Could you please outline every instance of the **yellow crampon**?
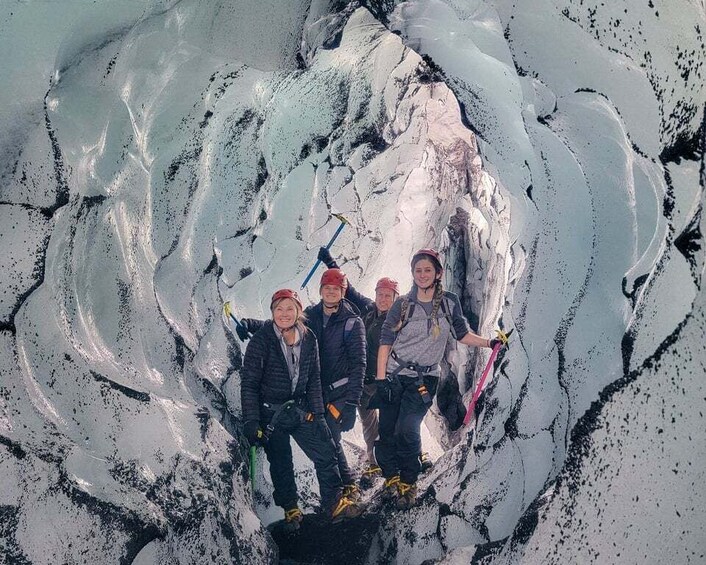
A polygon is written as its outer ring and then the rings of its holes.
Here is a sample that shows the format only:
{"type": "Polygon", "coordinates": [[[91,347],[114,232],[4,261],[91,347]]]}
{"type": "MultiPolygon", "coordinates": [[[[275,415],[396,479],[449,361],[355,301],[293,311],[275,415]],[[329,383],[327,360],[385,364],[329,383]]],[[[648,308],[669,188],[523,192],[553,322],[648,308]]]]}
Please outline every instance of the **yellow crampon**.
{"type": "Polygon", "coordinates": [[[397,497],[395,502],[397,509],[408,509],[415,505],[417,497],[417,488],[416,483],[407,483],[400,481],[397,485],[397,497]]]}
{"type": "Polygon", "coordinates": [[[398,494],[397,487],[400,481],[399,475],[396,475],[385,480],[381,493],[382,500],[391,500],[395,498],[398,494]]]}
{"type": "Polygon", "coordinates": [[[285,511],[285,520],[287,523],[298,522],[303,518],[303,514],[301,510],[297,507],[296,507],[289,510],[285,511]]]}
{"type": "Polygon", "coordinates": [[[354,483],[344,485],[343,496],[353,501],[361,497],[360,488],[354,483]]]}
{"type": "Polygon", "coordinates": [[[415,486],[414,483],[410,484],[402,482],[403,481],[398,481],[397,485],[398,491],[400,495],[404,495],[409,491],[415,486]]]}
{"type": "Polygon", "coordinates": [[[381,468],[377,465],[370,464],[370,465],[363,470],[362,474],[365,475],[373,475],[377,474],[381,472],[381,468]]]}
{"type": "Polygon", "coordinates": [[[345,496],[341,496],[337,504],[332,513],[332,518],[335,518],[341,514],[346,508],[355,503],[345,496]]]}

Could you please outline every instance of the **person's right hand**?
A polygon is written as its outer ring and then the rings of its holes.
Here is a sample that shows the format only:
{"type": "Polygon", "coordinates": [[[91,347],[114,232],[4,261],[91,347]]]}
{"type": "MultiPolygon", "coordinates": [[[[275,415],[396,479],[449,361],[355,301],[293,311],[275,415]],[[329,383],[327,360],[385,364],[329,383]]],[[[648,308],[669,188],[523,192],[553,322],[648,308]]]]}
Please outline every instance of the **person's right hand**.
{"type": "Polygon", "coordinates": [[[325,247],[320,247],[317,258],[327,266],[327,268],[338,268],[338,265],[331,255],[329,250],[325,247]]]}
{"type": "Polygon", "coordinates": [[[236,333],[240,340],[244,342],[250,338],[250,331],[247,324],[246,320],[242,320],[236,324],[236,333]]]}
{"type": "Polygon", "coordinates": [[[243,429],[245,437],[252,446],[265,444],[265,437],[258,421],[249,421],[245,423],[243,429]]]}

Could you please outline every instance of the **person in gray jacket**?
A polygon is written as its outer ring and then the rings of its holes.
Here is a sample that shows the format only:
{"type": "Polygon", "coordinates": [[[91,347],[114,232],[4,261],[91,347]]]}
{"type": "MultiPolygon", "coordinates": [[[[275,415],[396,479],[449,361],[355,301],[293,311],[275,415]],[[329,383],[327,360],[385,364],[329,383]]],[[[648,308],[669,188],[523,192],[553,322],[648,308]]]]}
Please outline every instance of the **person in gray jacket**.
{"type": "Polygon", "coordinates": [[[496,341],[483,338],[472,332],[462,313],[460,302],[457,295],[443,290],[441,280],[443,269],[439,255],[434,249],[421,249],[414,254],[411,263],[413,285],[410,293],[398,299],[390,309],[383,325],[377,359],[377,378],[378,391],[369,406],[379,408],[379,438],[375,446],[375,456],[385,479],[383,498],[394,499],[398,508],[405,509],[415,505],[417,492],[416,482],[421,469],[420,453],[421,447],[420,427],[425,415],[430,407],[438,385],[440,366],[448,341],[452,336],[462,344],[478,347],[493,347],[496,341]]]}

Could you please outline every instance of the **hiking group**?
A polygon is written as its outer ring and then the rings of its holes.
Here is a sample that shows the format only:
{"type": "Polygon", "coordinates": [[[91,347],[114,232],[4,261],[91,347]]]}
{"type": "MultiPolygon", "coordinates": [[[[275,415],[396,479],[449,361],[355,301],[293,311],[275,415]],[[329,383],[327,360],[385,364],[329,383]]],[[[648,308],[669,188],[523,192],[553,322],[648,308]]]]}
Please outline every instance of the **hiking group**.
{"type": "Polygon", "coordinates": [[[324,246],[319,251],[319,258],[328,268],[319,280],[320,303],[304,308],[295,290],[280,289],[271,297],[271,320],[242,319],[235,328],[242,341],[252,336],[245,353],[241,375],[241,397],[245,436],[252,445],[262,445],[269,461],[274,503],[284,509],[286,526],[295,530],[304,518],[298,506],[290,436],[315,466],[323,511],[335,522],[362,514],[360,486],[342,448],[341,435],[353,428],[357,414],[361,419],[368,461],[359,483],[368,488],[376,476],[384,477],[382,496],[404,510],[416,503],[417,479],[428,459],[422,451],[420,429],[437,389],[442,359],[451,336],[464,345],[493,348],[500,341],[481,337],[471,331],[462,311],[458,296],[442,289],[443,268],[439,254],[434,249],[420,249],[411,257],[413,284],[409,293],[401,297],[397,281],[382,277],[376,284],[374,301],[355,290],[324,246]]]}

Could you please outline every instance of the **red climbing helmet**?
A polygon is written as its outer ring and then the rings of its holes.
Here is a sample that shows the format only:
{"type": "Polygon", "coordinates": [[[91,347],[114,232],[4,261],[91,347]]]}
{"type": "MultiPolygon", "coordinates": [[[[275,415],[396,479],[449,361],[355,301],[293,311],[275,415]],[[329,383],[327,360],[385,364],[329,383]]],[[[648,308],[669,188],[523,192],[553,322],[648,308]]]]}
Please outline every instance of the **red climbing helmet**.
{"type": "Polygon", "coordinates": [[[431,248],[424,248],[418,250],[413,256],[411,262],[411,267],[413,271],[414,265],[421,259],[429,259],[435,266],[437,272],[443,271],[443,267],[441,261],[439,253],[435,250],[431,248]]]}
{"type": "Polygon", "coordinates": [[[376,291],[380,289],[388,289],[392,291],[396,294],[399,294],[399,286],[397,281],[391,278],[387,277],[383,277],[377,281],[375,289],[376,291]]]}
{"type": "Polygon", "coordinates": [[[320,283],[320,287],[326,285],[332,285],[341,287],[344,291],[347,289],[348,283],[346,275],[343,271],[337,268],[332,268],[325,271],[322,276],[320,283]]]}
{"type": "Polygon", "coordinates": [[[275,302],[284,299],[290,299],[295,301],[298,305],[301,310],[303,310],[303,306],[300,300],[296,291],[289,289],[280,289],[275,292],[272,296],[271,303],[271,309],[275,302]]]}

